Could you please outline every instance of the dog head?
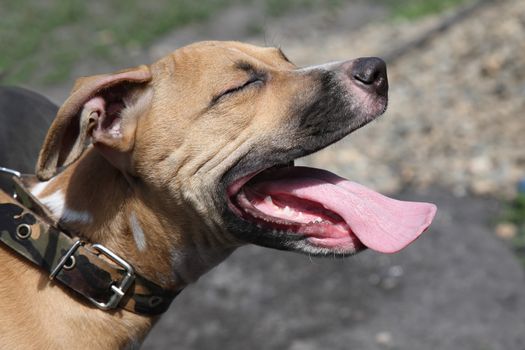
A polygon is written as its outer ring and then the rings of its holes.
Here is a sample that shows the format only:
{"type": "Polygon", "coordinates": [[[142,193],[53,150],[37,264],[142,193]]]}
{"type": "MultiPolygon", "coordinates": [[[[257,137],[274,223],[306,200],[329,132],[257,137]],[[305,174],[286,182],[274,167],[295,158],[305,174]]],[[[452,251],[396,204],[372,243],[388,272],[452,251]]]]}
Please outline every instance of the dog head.
{"type": "Polygon", "coordinates": [[[84,78],[78,81],[70,97],[60,110],[45,140],[37,166],[37,175],[43,180],[54,176],[59,169],[76,162],[89,144],[126,177],[132,186],[139,186],[154,199],[168,220],[178,227],[177,234],[196,231],[187,227],[197,225],[207,241],[218,242],[254,243],[279,249],[295,250],[315,254],[352,254],[366,247],[386,252],[397,251],[415,239],[430,224],[436,208],[429,204],[397,202],[322,170],[293,166],[294,160],[323,148],[364,125],[383,113],[386,109],[388,87],[385,63],[378,58],[365,58],[298,69],[279,49],[258,47],[234,42],[203,42],[184,47],[153,64],[111,74],[84,78]]]}

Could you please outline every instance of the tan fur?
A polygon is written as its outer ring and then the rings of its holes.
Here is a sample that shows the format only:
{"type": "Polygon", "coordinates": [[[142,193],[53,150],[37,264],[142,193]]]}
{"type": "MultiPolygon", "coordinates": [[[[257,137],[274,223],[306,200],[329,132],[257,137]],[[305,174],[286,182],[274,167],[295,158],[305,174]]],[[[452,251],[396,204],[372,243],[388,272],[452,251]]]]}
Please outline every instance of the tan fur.
{"type": "MultiPolygon", "coordinates": [[[[209,207],[210,194],[217,184],[221,175],[255,144],[262,145],[273,137],[285,137],[284,128],[294,96],[307,100],[313,92],[311,77],[296,71],[277,49],[259,47],[233,42],[204,42],[182,48],[148,67],[142,66],[122,73],[85,78],[77,83],[70,98],[62,107],[47,137],[40,155],[37,171],[42,180],[49,178],[59,171],[58,167],[70,165],[53,178],[38,196],[42,198],[63,190],[67,208],[91,214],[93,221],[88,223],[64,223],[70,231],[92,242],[102,243],[122,256],[141,274],[167,288],[180,287],[192,282],[226,257],[241,243],[222,227],[220,213],[209,207]],[[94,146],[74,148],[69,155],[64,153],[62,140],[71,120],[86,118],[81,107],[98,92],[123,81],[136,84],[122,114],[122,138],[107,139],[107,134],[98,135],[95,127],[83,128],[90,131],[94,146]],[[270,74],[264,91],[251,90],[227,101],[219,108],[208,108],[212,97],[219,92],[243,83],[247,78],[247,73],[235,68],[234,62],[244,60],[270,74]],[[146,248],[140,252],[133,239],[128,219],[133,211],[146,236],[146,248]]],[[[135,315],[127,311],[103,312],[50,281],[47,277],[2,247],[0,253],[0,349],[116,349],[141,341],[154,322],[154,318],[135,315]]]]}

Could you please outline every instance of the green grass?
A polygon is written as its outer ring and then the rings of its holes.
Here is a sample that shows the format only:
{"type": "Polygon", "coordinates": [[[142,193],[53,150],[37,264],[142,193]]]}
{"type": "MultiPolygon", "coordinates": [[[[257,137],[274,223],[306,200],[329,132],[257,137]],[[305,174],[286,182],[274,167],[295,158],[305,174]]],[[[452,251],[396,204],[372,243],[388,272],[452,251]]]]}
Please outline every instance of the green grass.
{"type": "MultiPolygon", "coordinates": [[[[0,57],[0,81],[5,84],[18,84],[23,83],[52,85],[69,79],[75,63],[85,61],[87,56],[92,62],[98,60],[111,63],[131,51],[144,49],[156,39],[174,29],[192,22],[203,21],[225,7],[238,3],[246,3],[239,0],[171,0],[144,1],[134,0],[2,0],[0,4],[0,42],[2,46],[2,53],[0,57]]],[[[394,17],[412,18],[432,12],[439,11],[463,0],[400,0],[381,0],[392,8],[394,17]]],[[[262,6],[267,16],[278,16],[299,8],[314,11],[323,9],[336,10],[345,0],[262,0],[258,4],[262,6]]],[[[249,30],[255,33],[262,30],[255,22],[249,30]]],[[[249,0],[254,4],[257,0],[249,0]]]]}
{"type": "Polygon", "coordinates": [[[192,22],[206,19],[211,14],[236,0],[162,0],[154,2],[132,0],[88,1],[74,0],[8,0],[0,3],[0,12],[2,16],[0,23],[0,40],[3,50],[0,60],[0,73],[5,83],[20,83],[35,77],[37,82],[52,84],[64,80],[68,75],[74,63],[86,56],[109,60],[113,47],[128,49],[145,47],[158,37],[172,29],[192,22]]]}
{"type": "Polygon", "coordinates": [[[517,197],[506,205],[499,220],[500,222],[509,223],[516,225],[517,229],[517,235],[510,240],[511,245],[519,258],[525,267],[525,194],[519,193],[517,197]]]}
{"type": "Polygon", "coordinates": [[[396,19],[413,20],[428,15],[441,12],[448,9],[466,2],[468,0],[381,0],[390,7],[392,17],[396,19]]]}

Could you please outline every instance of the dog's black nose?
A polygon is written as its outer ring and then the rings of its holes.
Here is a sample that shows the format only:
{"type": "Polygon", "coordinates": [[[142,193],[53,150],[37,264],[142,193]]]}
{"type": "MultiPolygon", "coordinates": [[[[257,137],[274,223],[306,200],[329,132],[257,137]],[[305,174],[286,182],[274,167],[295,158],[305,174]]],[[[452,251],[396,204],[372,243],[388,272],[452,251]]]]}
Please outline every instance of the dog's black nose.
{"type": "Polygon", "coordinates": [[[381,58],[374,57],[357,58],[352,65],[351,76],[356,82],[367,89],[367,90],[374,91],[379,95],[386,96],[388,89],[388,83],[385,63],[381,58]]]}

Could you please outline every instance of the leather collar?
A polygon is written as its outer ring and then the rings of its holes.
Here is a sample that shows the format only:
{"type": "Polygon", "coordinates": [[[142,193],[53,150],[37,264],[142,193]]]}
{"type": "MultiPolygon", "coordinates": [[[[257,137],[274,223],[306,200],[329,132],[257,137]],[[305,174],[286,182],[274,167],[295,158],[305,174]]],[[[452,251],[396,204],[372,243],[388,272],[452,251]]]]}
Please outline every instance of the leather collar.
{"type": "Polygon", "coordinates": [[[13,177],[16,196],[14,198],[0,190],[0,241],[20,255],[38,266],[49,275],[50,279],[58,282],[79,294],[101,309],[106,310],[121,308],[138,314],[157,315],[166,311],[172,301],[181,291],[166,290],[153,282],[135,273],[133,267],[122,258],[102,245],[89,243],[72,237],[58,226],[51,217],[47,209],[29,192],[24,184],[31,177],[25,175],[20,178],[13,177]]]}

